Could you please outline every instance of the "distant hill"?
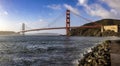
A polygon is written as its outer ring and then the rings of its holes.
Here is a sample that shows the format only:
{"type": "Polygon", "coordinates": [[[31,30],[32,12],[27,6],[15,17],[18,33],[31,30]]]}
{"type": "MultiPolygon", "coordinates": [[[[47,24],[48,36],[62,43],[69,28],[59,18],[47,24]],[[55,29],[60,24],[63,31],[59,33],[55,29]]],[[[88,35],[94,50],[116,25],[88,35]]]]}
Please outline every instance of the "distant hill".
{"type": "Polygon", "coordinates": [[[120,24],[120,20],[112,19],[103,19],[98,21],[92,22],[85,24],[83,25],[91,26],[89,25],[94,25],[96,22],[96,24],[105,25],[116,25],[120,24]]]}
{"type": "Polygon", "coordinates": [[[0,35],[17,35],[19,34],[13,31],[0,31],[0,35]]]}
{"type": "MultiPolygon", "coordinates": [[[[71,29],[71,35],[74,36],[119,36],[120,34],[118,33],[116,33],[112,31],[108,31],[101,33],[101,28],[95,28],[89,29],[91,28],[87,29],[89,28],[77,28],[75,29],[71,29]]],[[[120,24],[120,20],[112,19],[103,19],[98,21],[87,23],[88,24],[84,24],[84,26],[92,26],[96,24],[103,25],[116,25],[120,24]]]]}

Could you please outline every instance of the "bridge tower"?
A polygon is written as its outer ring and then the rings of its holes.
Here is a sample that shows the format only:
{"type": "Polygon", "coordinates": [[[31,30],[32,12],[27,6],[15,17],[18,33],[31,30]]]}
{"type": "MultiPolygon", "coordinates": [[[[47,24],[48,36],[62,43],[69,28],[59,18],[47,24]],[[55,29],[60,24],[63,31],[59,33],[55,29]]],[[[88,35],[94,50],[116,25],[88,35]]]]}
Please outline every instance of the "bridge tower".
{"type": "Polygon", "coordinates": [[[22,35],[26,35],[25,34],[24,30],[25,32],[25,25],[26,24],[22,23],[22,35]]]}
{"type": "Polygon", "coordinates": [[[66,35],[69,36],[70,36],[70,10],[67,10],[66,13],[66,35]]]}

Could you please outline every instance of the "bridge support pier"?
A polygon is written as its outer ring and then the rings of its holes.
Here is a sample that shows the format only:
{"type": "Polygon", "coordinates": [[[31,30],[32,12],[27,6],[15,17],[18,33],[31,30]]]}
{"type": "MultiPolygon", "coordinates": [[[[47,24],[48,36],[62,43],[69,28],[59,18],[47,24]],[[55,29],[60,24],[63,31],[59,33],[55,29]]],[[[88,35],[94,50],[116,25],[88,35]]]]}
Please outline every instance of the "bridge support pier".
{"type": "Polygon", "coordinates": [[[25,25],[26,24],[22,23],[22,35],[26,35],[25,34],[24,30],[25,32],[25,25]]]}
{"type": "Polygon", "coordinates": [[[69,36],[70,36],[70,10],[67,10],[66,13],[66,35],[69,36]]]}

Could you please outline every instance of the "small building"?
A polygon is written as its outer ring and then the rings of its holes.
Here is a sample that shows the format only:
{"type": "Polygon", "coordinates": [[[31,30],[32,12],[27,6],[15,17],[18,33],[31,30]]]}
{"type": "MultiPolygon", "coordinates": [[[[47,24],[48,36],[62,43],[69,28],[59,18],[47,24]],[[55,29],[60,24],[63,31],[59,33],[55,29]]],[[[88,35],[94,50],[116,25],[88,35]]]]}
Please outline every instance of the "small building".
{"type": "Polygon", "coordinates": [[[107,26],[102,26],[101,28],[101,32],[108,31],[108,30],[116,32],[120,32],[120,25],[105,25],[107,26]]]}

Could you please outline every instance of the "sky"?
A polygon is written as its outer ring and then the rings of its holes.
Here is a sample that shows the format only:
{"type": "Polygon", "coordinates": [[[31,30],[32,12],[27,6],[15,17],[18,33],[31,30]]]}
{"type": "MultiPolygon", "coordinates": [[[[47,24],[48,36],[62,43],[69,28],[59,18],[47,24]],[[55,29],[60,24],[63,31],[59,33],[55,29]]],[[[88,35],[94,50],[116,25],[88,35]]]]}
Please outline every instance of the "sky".
{"type": "MultiPolygon", "coordinates": [[[[26,29],[42,28],[49,27],[60,27],[65,26],[65,15],[66,9],[69,9],[71,12],[71,26],[79,26],[89,22],[96,21],[102,19],[120,19],[120,5],[119,7],[120,0],[0,0],[0,31],[16,31],[16,32],[21,30],[21,26],[23,22],[24,23],[26,24],[26,29]],[[89,21],[83,19],[77,16],[81,16],[89,20],[89,21]]],[[[56,33],[65,34],[65,30],[51,30],[47,31],[38,31],[40,32],[35,31],[38,33],[56,33]]]]}

